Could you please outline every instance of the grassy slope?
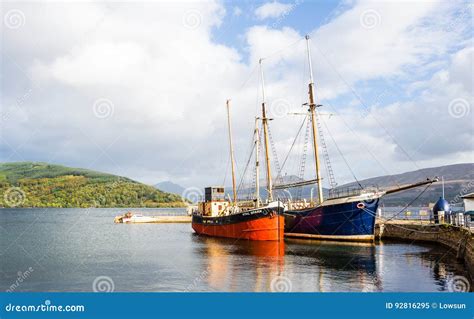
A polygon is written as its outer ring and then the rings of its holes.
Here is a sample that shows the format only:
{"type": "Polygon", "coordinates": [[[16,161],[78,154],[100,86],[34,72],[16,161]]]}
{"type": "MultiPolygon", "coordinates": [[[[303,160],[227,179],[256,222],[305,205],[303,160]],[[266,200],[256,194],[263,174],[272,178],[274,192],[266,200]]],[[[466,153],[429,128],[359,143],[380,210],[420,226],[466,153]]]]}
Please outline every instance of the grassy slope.
{"type": "Polygon", "coordinates": [[[20,162],[18,163],[0,163],[0,206],[5,207],[11,206],[11,201],[6,200],[11,192],[12,187],[18,187],[21,193],[18,207],[145,207],[176,207],[185,206],[179,196],[163,192],[151,186],[145,185],[124,177],[83,169],[73,168],[45,163],[20,162]]]}

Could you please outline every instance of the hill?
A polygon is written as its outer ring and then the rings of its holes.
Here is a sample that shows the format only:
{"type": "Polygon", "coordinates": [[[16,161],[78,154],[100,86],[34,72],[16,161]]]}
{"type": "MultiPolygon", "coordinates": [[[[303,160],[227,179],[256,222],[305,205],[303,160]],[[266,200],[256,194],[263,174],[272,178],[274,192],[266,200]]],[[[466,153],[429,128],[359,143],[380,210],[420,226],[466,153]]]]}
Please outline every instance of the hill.
{"type": "MultiPolygon", "coordinates": [[[[445,181],[456,181],[469,180],[474,181],[474,163],[469,163],[465,164],[459,164],[443,166],[439,167],[427,168],[417,170],[395,175],[389,175],[371,178],[360,181],[362,185],[377,185],[381,187],[392,185],[412,183],[417,181],[436,176],[441,177],[442,175],[445,181]]],[[[356,185],[356,183],[348,183],[350,184],[343,185],[343,187],[356,185]]]]}
{"type": "Polygon", "coordinates": [[[182,195],[185,190],[185,188],[180,185],[174,183],[170,181],[164,181],[154,185],[157,189],[170,193],[180,195],[182,195]]]}
{"type": "MultiPolygon", "coordinates": [[[[445,198],[452,203],[461,204],[460,196],[470,192],[474,191],[474,163],[467,163],[420,169],[400,174],[380,176],[359,181],[362,186],[369,187],[375,186],[382,189],[385,188],[422,181],[430,177],[443,177],[445,182],[445,198]]],[[[423,191],[424,187],[417,188],[383,197],[382,204],[389,206],[401,206],[410,203],[413,205],[427,205],[436,201],[442,195],[442,182],[437,182],[429,187],[416,201],[412,201],[423,191]]],[[[311,194],[311,189],[316,187],[313,184],[302,188],[287,189],[293,198],[310,198],[311,194]]],[[[240,190],[239,196],[243,198],[252,197],[253,190],[247,189],[240,190]]],[[[295,176],[285,176],[283,183],[299,181],[299,178],[295,176]]],[[[358,186],[356,182],[338,186],[337,189],[352,188],[358,186]]],[[[288,198],[288,194],[283,191],[276,191],[274,197],[288,198]]],[[[265,181],[261,181],[261,185],[260,192],[262,197],[266,197],[265,181]]],[[[326,198],[329,190],[324,188],[323,191],[326,198]]],[[[226,187],[226,193],[231,193],[231,188],[226,187]]],[[[316,195],[314,188],[314,197],[316,195]]]]}
{"type": "Polygon", "coordinates": [[[0,163],[0,207],[181,207],[185,205],[180,196],[164,192],[153,187],[137,182],[125,177],[78,168],[74,168],[45,163],[33,162],[17,162],[13,163],[0,163]]]}
{"type": "MultiPolygon", "coordinates": [[[[360,181],[363,186],[370,186],[374,185],[382,188],[395,185],[400,185],[412,183],[423,180],[429,177],[443,177],[445,182],[445,198],[452,204],[462,204],[461,196],[474,190],[474,163],[466,163],[421,169],[405,173],[394,175],[381,176],[360,181]]],[[[424,187],[421,187],[403,192],[385,196],[382,201],[386,206],[402,205],[406,205],[420,194],[424,187]]],[[[435,202],[442,194],[442,182],[440,181],[430,186],[412,205],[426,205],[435,202]]],[[[351,187],[356,185],[356,183],[349,183],[341,187],[351,187]]]]}

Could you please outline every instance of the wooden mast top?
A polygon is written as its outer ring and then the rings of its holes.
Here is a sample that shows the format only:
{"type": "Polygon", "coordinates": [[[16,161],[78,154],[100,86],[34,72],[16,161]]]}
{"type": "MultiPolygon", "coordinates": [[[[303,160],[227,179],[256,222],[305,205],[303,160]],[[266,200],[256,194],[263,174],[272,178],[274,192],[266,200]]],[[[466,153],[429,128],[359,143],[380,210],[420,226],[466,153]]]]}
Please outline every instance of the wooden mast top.
{"type": "Polygon", "coordinates": [[[259,60],[261,76],[262,92],[262,120],[264,135],[265,159],[266,163],[267,179],[267,186],[268,200],[269,202],[273,201],[273,197],[271,169],[270,161],[269,148],[268,120],[266,116],[266,110],[265,91],[264,76],[262,64],[262,59],[259,60]]]}
{"type": "Polygon", "coordinates": [[[314,155],[316,172],[316,178],[318,193],[318,197],[319,203],[323,203],[323,195],[320,168],[320,162],[318,148],[317,137],[316,120],[317,122],[316,113],[316,106],[314,99],[314,84],[312,67],[310,46],[309,41],[309,35],[305,36],[307,48],[307,52],[309,67],[310,78],[309,89],[309,110],[311,115],[312,129],[312,135],[314,155]]]}
{"type": "Polygon", "coordinates": [[[236,205],[237,201],[236,180],[235,175],[235,165],[234,154],[232,137],[232,133],[230,115],[230,102],[229,98],[226,102],[227,113],[228,125],[229,140],[230,152],[230,156],[232,171],[232,177],[233,197],[233,202],[234,206],[236,205]]]}

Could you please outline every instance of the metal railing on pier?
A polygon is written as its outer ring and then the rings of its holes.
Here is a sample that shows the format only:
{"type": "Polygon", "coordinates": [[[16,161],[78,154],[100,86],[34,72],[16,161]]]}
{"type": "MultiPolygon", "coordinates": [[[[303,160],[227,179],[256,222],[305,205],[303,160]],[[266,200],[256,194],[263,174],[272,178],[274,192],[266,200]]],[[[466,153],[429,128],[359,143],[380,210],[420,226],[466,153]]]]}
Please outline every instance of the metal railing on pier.
{"type": "MultiPolygon", "coordinates": [[[[398,207],[382,207],[378,217],[387,220],[395,220],[418,221],[422,224],[435,224],[435,222],[432,210],[428,207],[413,207],[400,211],[398,207]]],[[[439,224],[447,224],[467,229],[472,233],[474,233],[474,217],[470,214],[465,214],[459,207],[457,209],[451,212],[439,215],[439,224]]]]}

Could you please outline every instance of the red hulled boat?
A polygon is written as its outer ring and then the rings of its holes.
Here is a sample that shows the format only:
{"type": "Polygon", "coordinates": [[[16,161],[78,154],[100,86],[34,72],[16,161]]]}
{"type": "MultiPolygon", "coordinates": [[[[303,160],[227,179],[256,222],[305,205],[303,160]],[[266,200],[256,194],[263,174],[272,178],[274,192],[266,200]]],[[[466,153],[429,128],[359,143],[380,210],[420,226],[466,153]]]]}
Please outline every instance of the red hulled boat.
{"type": "MultiPolygon", "coordinates": [[[[263,128],[268,198],[265,204],[261,202],[259,191],[259,140],[260,136],[257,117],[254,133],[255,153],[255,198],[251,206],[244,202],[238,204],[235,171],[235,165],[232,140],[230,114],[230,99],[226,104],[229,135],[230,157],[232,172],[232,179],[233,201],[226,200],[224,187],[209,187],[205,189],[205,200],[199,203],[198,210],[192,214],[192,227],[196,233],[210,236],[262,241],[269,240],[283,240],[284,234],[284,219],[283,215],[284,207],[280,201],[274,201],[272,194],[272,183],[269,148],[268,121],[266,110],[265,98],[263,98],[262,107],[262,115],[261,119],[263,128]]],[[[263,85],[263,72],[262,74],[262,89],[263,85]]]]}
{"type": "Polygon", "coordinates": [[[209,236],[241,239],[250,240],[283,240],[284,228],[283,205],[279,202],[272,202],[267,205],[256,208],[244,208],[232,206],[230,202],[224,199],[224,187],[208,187],[205,191],[205,201],[200,203],[197,211],[192,214],[192,227],[196,233],[209,236]]]}

